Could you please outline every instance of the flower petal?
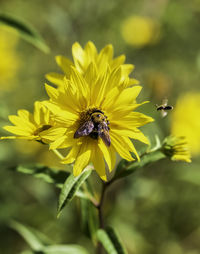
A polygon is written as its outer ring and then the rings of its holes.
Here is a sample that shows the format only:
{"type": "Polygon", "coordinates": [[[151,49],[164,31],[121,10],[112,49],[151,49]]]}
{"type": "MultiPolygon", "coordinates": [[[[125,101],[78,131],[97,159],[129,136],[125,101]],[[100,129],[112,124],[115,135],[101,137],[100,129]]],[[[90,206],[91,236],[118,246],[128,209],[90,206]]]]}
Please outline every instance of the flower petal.
{"type": "Polygon", "coordinates": [[[32,136],[32,133],[26,129],[24,129],[21,127],[22,128],[15,126],[5,126],[2,128],[16,135],[25,136],[32,136]]]}
{"type": "Polygon", "coordinates": [[[61,68],[67,77],[69,77],[71,68],[71,66],[74,66],[74,64],[67,58],[60,55],[58,56],[56,56],[56,61],[57,63],[61,68]]]}
{"type": "Polygon", "coordinates": [[[103,181],[107,181],[106,171],[105,168],[105,164],[104,160],[103,155],[99,149],[97,145],[96,147],[93,143],[93,149],[92,156],[91,160],[94,166],[94,168],[100,177],[103,181]]]}
{"type": "Polygon", "coordinates": [[[87,56],[90,60],[91,61],[96,59],[97,55],[97,50],[93,42],[89,41],[86,45],[85,48],[85,52],[87,56]]]}
{"type": "Polygon", "coordinates": [[[23,129],[25,129],[23,130],[30,133],[32,132],[36,129],[35,128],[34,124],[28,121],[23,119],[24,118],[20,118],[19,116],[14,115],[10,115],[9,118],[10,122],[14,124],[16,128],[23,129]]]}
{"type": "Polygon", "coordinates": [[[85,53],[83,49],[78,42],[75,42],[72,47],[72,53],[75,65],[78,71],[81,73],[83,72],[85,59],[85,53]]]}
{"type": "Polygon", "coordinates": [[[73,168],[73,172],[74,176],[78,176],[89,163],[89,162],[91,158],[92,148],[91,143],[89,139],[85,139],[85,141],[81,146],[79,152],[75,161],[74,167],[73,168]]]}
{"type": "Polygon", "coordinates": [[[112,134],[116,134],[115,135],[116,138],[117,136],[120,137],[120,140],[123,145],[124,143],[124,146],[126,147],[126,151],[127,150],[134,153],[135,154],[137,159],[140,160],[139,156],[133,144],[129,138],[125,136],[119,136],[119,134],[117,130],[112,130],[112,134]]]}
{"type": "Polygon", "coordinates": [[[124,140],[120,138],[121,137],[112,132],[110,132],[111,139],[111,143],[114,147],[118,154],[123,158],[129,161],[133,161],[134,159],[130,154],[128,150],[127,149],[127,145],[124,141],[124,140]]]}
{"type": "Polygon", "coordinates": [[[63,164],[68,164],[73,163],[76,159],[79,153],[81,146],[76,145],[74,146],[73,146],[68,154],[62,161],[63,164]]]}
{"type": "Polygon", "coordinates": [[[112,164],[111,157],[110,148],[107,147],[102,140],[103,139],[99,139],[98,146],[102,153],[105,159],[109,169],[109,171],[112,171],[113,167],[112,169],[112,164]]]}
{"type": "Polygon", "coordinates": [[[45,76],[47,80],[58,86],[62,86],[63,84],[64,75],[62,74],[60,74],[52,72],[45,75],[45,76]]]}

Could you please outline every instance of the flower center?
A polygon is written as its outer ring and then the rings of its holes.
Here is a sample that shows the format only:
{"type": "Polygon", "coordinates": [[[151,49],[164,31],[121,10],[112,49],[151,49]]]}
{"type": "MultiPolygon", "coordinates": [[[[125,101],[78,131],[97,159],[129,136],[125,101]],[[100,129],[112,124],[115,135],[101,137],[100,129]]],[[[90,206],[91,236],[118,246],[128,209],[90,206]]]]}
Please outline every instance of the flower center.
{"type": "Polygon", "coordinates": [[[79,127],[76,131],[74,135],[74,138],[77,138],[85,136],[89,136],[94,139],[102,138],[103,142],[108,146],[111,144],[109,132],[109,121],[107,120],[107,116],[104,115],[104,112],[99,109],[95,108],[91,108],[93,109],[89,109],[80,113],[80,123],[79,127]]]}
{"type": "Polygon", "coordinates": [[[37,134],[38,136],[40,132],[47,130],[53,126],[50,125],[43,125],[39,127],[34,131],[33,135],[37,136],[37,134]]]}

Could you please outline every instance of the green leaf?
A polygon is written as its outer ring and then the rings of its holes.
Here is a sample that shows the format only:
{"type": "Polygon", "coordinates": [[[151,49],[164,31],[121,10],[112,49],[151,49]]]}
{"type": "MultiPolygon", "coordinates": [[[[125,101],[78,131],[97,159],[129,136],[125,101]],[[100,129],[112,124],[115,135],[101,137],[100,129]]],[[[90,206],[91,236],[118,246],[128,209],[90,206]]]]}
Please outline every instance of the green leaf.
{"type": "Polygon", "coordinates": [[[127,252],[123,246],[116,232],[113,228],[109,227],[107,227],[106,230],[100,229],[97,232],[97,237],[99,241],[100,241],[107,252],[109,254],[127,254],[127,252]]]}
{"type": "Polygon", "coordinates": [[[49,53],[50,51],[49,47],[47,45],[42,38],[38,33],[27,21],[23,21],[17,17],[14,16],[9,14],[1,13],[0,14],[0,25],[1,23],[5,25],[13,28],[18,32],[21,37],[39,49],[45,53],[49,53]]]}
{"type": "Polygon", "coordinates": [[[42,250],[44,246],[41,240],[27,227],[15,221],[11,221],[9,225],[10,225],[10,227],[17,231],[26,241],[28,243],[32,250],[36,251],[40,251],[42,250]]]}
{"type": "Polygon", "coordinates": [[[94,244],[97,244],[96,233],[99,227],[99,223],[97,214],[97,210],[91,202],[91,201],[85,199],[81,199],[80,201],[81,207],[81,224],[82,232],[83,232],[89,237],[92,239],[94,244]]]}
{"type": "Polygon", "coordinates": [[[119,179],[127,176],[134,173],[136,170],[150,164],[160,160],[167,157],[159,150],[157,151],[151,152],[143,155],[142,157],[141,155],[140,161],[132,162],[131,163],[124,160],[120,161],[120,162],[117,167],[116,172],[114,178],[110,181],[116,181],[114,180],[119,179]]]}
{"type": "Polygon", "coordinates": [[[35,254],[33,251],[29,250],[25,250],[21,252],[19,253],[21,254],[35,254]]]}
{"type": "Polygon", "coordinates": [[[89,212],[88,208],[89,210],[90,201],[81,198],[80,201],[81,210],[80,208],[81,216],[81,231],[86,235],[89,237],[90,236],[89,232],[88,223],[88,210],[89,212]]]}
{"type": "Polygon", "coordinates": [[[31,175],[44,181],[48,183],[53,183],[53,184],[57,186],[55,187],[62,188],[63,185],[67,177],[69,177],[70,173],[63,170],[60,170],[52,168],[38,164],[34,164],[29,165],[19,165],[15,167],[9,168],[12,170],[14,170],[22,173],[31,175]]]}
{"type": "MultiPolygon", "coordinates": [[[[66,171],[52,168],[50,168],[46,166],[38,164],[31,164],[27,165],[20,165],[13,167],[9,168],[9,169],[22,173],[31,175],[44,181],[48,183],[52,183],[53,184],[57,187],[61,189],[66,179],[66,178],[70,176],[70,173],[66,171]]],[[[80,190],[78,190],[75,195],[81,198],[88,199],[88,197],[85,193],[80,190]]],[[[68,165],[68,169],[71,169],[70,165],[69,167],[68,165]]]]}
{"type": "Polygon", "coordinates": [[[58,209],[57,213],[57,217],[59,217],[61,212],[65,205],[69,203],[72,200],[76,193],[84,182],[89,176],[91,174],[92,170],[84,170],[79,176],[75,177],[74,177],[72,173],[67,179],[64,184],[59,197],[58,209]]]}
{"type": "Polygon", "coordinates": [[[36,253],[51,254],[89,254],[82,246],[76,245],[48,245],[52,242],[49,239],[40,232],[35,231],[35,230],[25,226],[20,223],[15,221],[10,221],[9,226],[15,230],[24,238],[31,248],[33,250],[26,250],[21,253],[26,254],[36,253]]]}
{"type": "Polygon", "coordinates": [[[88,254],[90,253],[86,251],[82,246],[76,245],[51,245],[53,246],[48,246],[44,248],[43,249],[43,253],[46,254],[88,254]]]}
{"type": "Polygon", "coordinates": [[[90,236],[94,244],[98,243],[97,242],[97,238],[96,233],[99,227],[99,221],[97,213],[97,210],[91,202],[89,202],[88,217],[88,226],[90,234],[90,236]]]}

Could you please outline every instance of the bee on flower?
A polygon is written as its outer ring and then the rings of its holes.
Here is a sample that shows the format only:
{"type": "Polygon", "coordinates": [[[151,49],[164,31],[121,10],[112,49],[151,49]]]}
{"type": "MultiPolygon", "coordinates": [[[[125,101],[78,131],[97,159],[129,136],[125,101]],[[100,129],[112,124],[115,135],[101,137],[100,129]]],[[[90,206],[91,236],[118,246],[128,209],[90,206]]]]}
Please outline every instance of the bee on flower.
{"type": "MultiPolygon", "coordinates": [[[[132,139],[138,140],[148,145],[148,140],[138,128],[154,120],[153,119],[141,113],[133,111],[141,105],[136,103],[136,99],[143,87],[135,85],[129,77],[130,71],[134,68],[124,63],[124,57],[113,58],[113,48],[109,45],[104,48],[98,53],[93,43],[88,42],[84,51],[77,42],[73,45],[72,50],[74,58],[74,64],[68,66],[69,60],[64,61],[60,64],[63,70],[69,70],[67,75],[62,78],[62,89],[58,89],[46,84],[46,90],[51,100],[43,102],[55,117],[55,119],[60,125],[59,130],[57,127],[53,127],[50,132],[51,138],[53,134],[61,136],[49,145],[51,149],[68,148],[69,152],[62,162],[67,164],[74,163],[73,171],[75,176],[79,175],[82,171],[89,163],[93,164],[95,169],[101,178],[106,181],[107,179],[105,165],[105,161],[110,172],[114,169],[117,153],[123,158],[129,161],[134,161],[132,153],[139,159],[138,154],[131,140],[132,139]],[[60,135],[60,131],[65,133],[65,135],[60,135]]],[[[46,137],[48,140],[48,131],[46,137]]],[[[58,59],[65,59],[61,57],[58,59]]]]}
{"type": "MultiPolygon", "coordinates": [[[[133,66],[128,64],[124,64],[125,59],[124,55],[113,59],[113,48],[110,44],[104,48],[98,53],[93,43],[89,41],[83,50],[78,43],[74,44],[72,48],[74,63],[67,59],[61,56],[56,58],[57,62],[65,73],[63,74],[52,73],[47,75],[47,79],[56,85],[56,88],[47,84],[45,86],[49,99],[41,103],[46,110],[45,114],[49,115],[48,120],[45,120],[43,125],[40,123],[35,124],[31,121],[31,125],[29,128],[29,121],[23,122],[23,128],[26,129],[26,137],[33,137],[34,140],[40,139],[43,143],[48,143],[51,149],[61,149],[65,148],[68,153],[62,160],[62,163],[67,164],[73,163],[73,170],[74,176],[78,176],[88,164],[92,163],[96,171],[103,181],[108,181],[106,166],[110,172],[114,169],[117,154],[128,161],[134,161],[133,153],[139,161],[139,157],[132,140],[138,140],[146,144],[150,143],[139,128],[144,125],[153,121],[153,119],[141,113],[134,111],[145,102],[138,104],[136,100],[142,88],[135,79],[129,78],[129,74],[133,70],[133,66]]],[[[18,123],[11,118],[10,120],[17,126],[7,129],[17,135],[23,135],[18,123]]]]}

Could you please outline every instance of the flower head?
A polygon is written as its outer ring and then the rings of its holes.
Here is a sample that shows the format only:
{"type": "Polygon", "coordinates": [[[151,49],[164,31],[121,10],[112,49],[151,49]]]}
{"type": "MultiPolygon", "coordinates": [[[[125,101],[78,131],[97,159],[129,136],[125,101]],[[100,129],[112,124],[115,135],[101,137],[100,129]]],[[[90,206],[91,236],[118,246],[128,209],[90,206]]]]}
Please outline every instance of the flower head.
{"type": "MultiPolygon", "coordinates": [[[[99,175],[103,180],[107,180],[105,165],[105,161],[110,172],[115,166],[116,153],[126,160],[130,161],[134,160],[132,153],[139,159],[137,152],[130,138],[138,140],[144,143],[148,144],[148,140],[138,128],[152,121],[152,118],[140,113],[133,111],[142,104],[136,104],[136,99],[141,90],[141,86],[129,86],[130,82],[128,75],[124,76],[123,65],[117,65],[113,69],[108,63],[98,70],[96,63],[91,62],[84,72],[72,65],[70,68],[70,75],[63,78],[63,85],[62,89],[53,88],[52,86],[46,85],[46,90],[50,98],[45,104],[54,116],[57,125],[49,130],[43,137],[47,139],[55,134],[55,141],[50,144],[51,149],[67,148],[70,150],[62,163],[74,163],[73,171],[75,176],[79,175],[86,166],[91,162],[99,175]]],[[[110,56],[109,50],[106,52],[105,58],[110,56]]]]}
{"type": "MultiPolygon", "coordinates": [[[[134,65],[130,64],[124,64],[125,60],[125,55],[121,55],[117,58],[113,58],[114,51],[112,45],[110,44],[106,46],[98,53],[98,52],[94,44],[90,40],[85,46],[84,50],[78,42],[74,43],[72,47],[72,52],[74,63],[66,57],[60,55],[56,57],[56,61],[60,68],[63,70],[64,74],[60,74],[52,72],[46,75],[46,77],[49,81],[53,83],[59,87],[63,87],[64,81],[64,77],[70,78],[71,72],[71,67],[75,67],[78,72],[84,76],[88,73],[88,68],[91,68],[91,65],[93,65],[93,73],[90,73],[90,77],[92,75],[96,76],[96,72],[99,74],[101,71],[103,74],[109,65],[110,70],[113,70],[121,66],[121,77],[122,81],[127,78],[134,68],[134,65]]],[[[127,85],[133,85],[140,83],[132,77],[127,85]]]]}
{"type": "Polygon", "coordinates": [[[121,33],[124,40],[129,44],[135,47],[140,48],[152,43],[156,42],[159,38],[160,32],[160,28],[158,22],[157,22],[153,19],[149,17],[141,16],[131,16],[129,17],[123,21],[121,28],[121,33]]]}
{"type": "Polygon", "coordinates": [[[187,142],[185,137],[181,136],[168,136],[163,142],[163,151],[166,156],[168,156],[174,161],[180,161],[191,162],[191,156],[187,142]]]}
{"type": "Polygon", "coordinates": [[[48,109],[40,102],[36,101],[34,105],[34,112],[32,115],[29,111],[25,110],[18,110],[18,115],[10,115],[9,118],[10,122],[14,124],[14,126],[4,126],[4,129],[16,135],[14,136],[0,137],[0,139],[19,139],[34,140],[39,141],[43,143],[49,143],[48,139],[43,138],[42,134],[44,134],[46,130],[50,129],[54,124],[52,119],[50,117],[50,113],[48,109]]]}
{"type": "Polygon", "coordinates": [[[172,113],[172,122],[171,131],[173,135],[177,135],[184,136],[187,138],[188,145],[191,152],[194,156],[199,154],[200,152],[200,117],[199,119],[200,111],[200,93],[196,92],[196,93],[192,92],[191,93],[187,93],[183,95],[178,99],[177,104],[176,104],[172,113]]]}

